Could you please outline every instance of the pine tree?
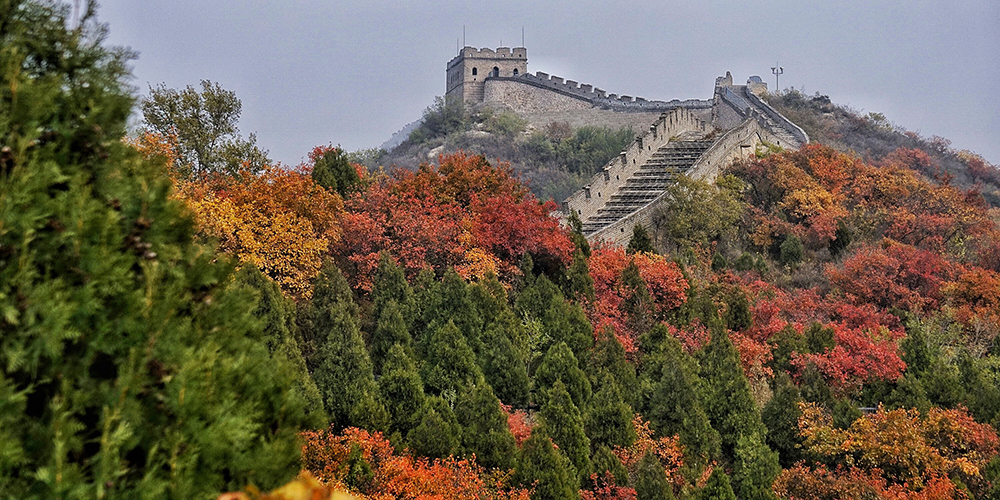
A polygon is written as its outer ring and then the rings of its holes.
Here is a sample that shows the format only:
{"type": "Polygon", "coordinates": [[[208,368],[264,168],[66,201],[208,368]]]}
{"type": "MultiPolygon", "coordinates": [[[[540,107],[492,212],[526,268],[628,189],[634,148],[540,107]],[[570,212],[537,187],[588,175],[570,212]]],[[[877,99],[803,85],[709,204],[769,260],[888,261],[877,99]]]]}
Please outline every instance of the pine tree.
{"type": "Polygon", "coordinates": [[[627,396],[630,402],[638,388],[638,383],[635,366],[626,359],[626,353],[624,347],[618,339],[611,327],[605,327],[598,334],[598,338],[593,349],[589,354],[587,365],[587,370],[594,390],[601,390],[600,374],[606,369],[620,386],[621,392],[627,396]]]}
{"type": "Polygon", "coordinates": [[[511,311],[508,302],[506,291],[495,275],[491,274],[485,279],[469,285],[468,290],[469,297],[476,310],[484,329],[495,322],[500,320],[511,311]]]}
{"type": "Polygon", "coordinates": [[[470,385],[478,383],[483,377],[472,350],[468,345],[463,335],[453,322],[449,321],[436,329],[427,337],[426,355],[421,368],[421,375],[427,391],[435,395],[451,394],[455,396],[462,393],[470,385]]]}
{"type": "Polygon", "coordinates": [[[480,354],[480,363],[485,379],[495,390],[497,396],[507,404],[522,408],[527,406],[530,390],[530,380],[527,373],[527,360],[525,350],[516,348],[513,340],[520,335],[516,332],[523,327],[513,318],[513,314],[508,312],[505,319],[498,320],[490,325],[483,334],[483,349],[480,354]]]}
{"type": "Polygon", "coordinates": [[[540,320],[551,306],[554,297],[562,298],[559,288],[554,285],[546,276],[543,275],[533,279],[526,279],[526,283],[516,297],[514,309],[517,314],[521,317],[540,320]]]}
{"type": "Polygon", "coordinates": [[[297,382],[297,389],[306,403],[306,411],[311,414],[315,413],[317,420],[325,422],[326,418],[321,395],[308,370],[307,365],[297,341],[289,326],[294,327],[294,304],[282,296],[281,291],[277,284],[261,273],[257,267],[252,264],[244,264],[234,278],[236,282],[249,287],[259,293],[259,298],[253,312],[254,317],[262,322],[267,346],[272,355],[282,355],[294,366],[297,382]]]}
{"type": "Polygon", "coordinates": [[[401,345],[395,344],[389,351],[385,361],[382,375],[378,382],[381,395],[385,404],[389,417],[389,432],[398,431],[403,436],[411,429],[419,424],[420,413],[424,406],[425,400],[423,385],[415,362],[406,350],[401,345]]]}
{"type": "Polygon", "coordinates": [[[567,274],[567,279],[565,283],[564,289],[566,296],[580,303],[592,303],[595,299],[594,281],[589,271],[589,267],[586,254],[578,250],[574,253],[572,262],[567,274]]]}
{"type": "Polygon", "coordinates": [[[531,495],[532,500],[573,500],[579,498],[576,485],[577,481],[572,472],[573,467],[568,458],[553,447],[552,440],[541,430],[537,428],[528,439],[523,442],[513,481],[525,487],[535,487],[531,495]]]}
{"type": "Polygon", "coordinates": [[[798,431],[798,420],[801,415],[799,404],[802,400],[798,390],[787,374],[779,373],[775,380],[775,388],[773,396],[764,407],[762,413],[762,420],[768,429],[766,441],[769,447],[779,453],[779,460],[782,466],[789,467],[801,459],[801,447],[802,439],[798,431]]]}
{"type": "Polygon", "coordinates": [[[315,163],[312,173],[313,180],[318,184],[332,191],[338,192],[342,197],[356,189],[361,182],[357,172],[350,163],[346,154],[340,147],[327,150],[315,163]]]}
{"type": "Polygon", "coordinates": [[[406,439],[412,452],[416,455],[431,458],[445,458],[458,452],[462,430],[449,403],[442,398],[433,396],[426,399],[426,404],[420,415],[420,422],[418,426],[408,432],[406,439]]]}
{"type": "Polygon", "coordinates": [[[640,411],[648,418],[652,428],[661,436],[679,435],[680,443],[686,448],[685,474],[690,480],[719,455],[720,436],[712,426],[700,394],[702,382],[697,373],[697,364],[683,349],[679,341],[666,332],[666,328],[661,325],[654,328],[644,345],[653,344],[651,338],[661,338],[658,350],[647,355],[643,360],[642,386],[646,401],[640,411]]]}
{"type": "Polygon", "coordinates": [[[605,473],[610,473],[614,477],[615,483],[620,486],[627,486],[629,483],[628,471],[617,456],[611,450],[607,445],[598,445],[591,458],[593,472],[598,474],[598,476],[603,477],[605,473]]]}
{"type": "Polygon", "coordinates": [[[623,448],[630,446],[635,439],[635,431],[632,421],[634,414],[631,407],[625,402],[618,383],[606,369],[601,375],[600,389],[593,397],[584,419],[584,426],[592,444],[595,448],[601,445],[616,446],[623,448]]]}
{"type": "Polygon", "coordinates": [[[565,385],[561,380],[557,380],[549,392],[540,412],[546,434],[550,436],[561,451],[569,458],[581,480],[586,477],[591,469],[590,457],[590,441],[585,432],[581,413],[570,397],[565,385]]]}
{"type": "Polygon", "coordinates": [[[373,309],[373,316],[377,319],[382,317],[383,312],[390,302],[395,302],[407,329],[411,328],[418,312],[414,291],[407,281],[403,270],[386,251],[379,253],[379,262],[373,282],[371,297],[373,309]]]}
{"type": "Polygon", "coordinates": [[[731,485],[729,477],[722,468],[716,467],[713,471],[706,485],[698,493],[698,500],[736,500],[736,496],[731,485]]]}
{"type": "Polygon", "coordinates": [[[544,356],[534,375],[534,379],[539,402],[544,403],[549,391],[557,381],[562,380],[577,407],[586,407],[591,395],[591,385],[585,373],[580,369],[573,353],[563,341],[552,346],[544,356]]]}
{"type": "Polygon", "coordinates": [[[412,355],[412,341],[399,305],[394,300],[390,300],[382,308],[374,331],[370,339],[370,356],[372,361],[374,373],[378,375],[382,373],[383,365],[390,349],[397,345],[412,355]]]}
{"type": "Polygon", "coordinates": [[[334,428],[338,430],[351,426],[383,431],[387,421],[387,415],[380,401],[371,362],[359,329],[358,310],[353,300],[352,293],[342,273],[331,263],[327,262],[316,279],[310,306],[312,320],[311,324],[317,343],[316,351],[310,361],[312,368],[313,378],[323,397],[324,405],[334,428]]]}
{"type": "Polygon", "coordinates": [[[643,457],[639,463],[636,475],[636,483],[635,487],[637,500],[672,500],[675,498],[670,484],[667,479],[664,467],[657,457],[649,450],[643,457]]]}
{"type": "Polygon", "coordinates": [[[478,463],[488,468],[511,469],[516,446],[514,438],[509,429],[499,401],[488,384],[482,383],[471,387],[460,397],[456,404],[456,415],[458,423],[462,426],[462,447],[467,455],[475,455],[478,463]]]}
{"type": "Polygon", "coordinates": [[[593,344],[593,328],[580,305],[570,303],[564,300],[561,294],[556,294],[551,299],[549,306],[541,318],[543,334],[548,341],[539,346],[545,351],[552,345],[559,342],[565,342],[579,359],[583,359],[589,349],[593,344]]]}
{"type": "Polygon", "coordinates": [[[639,252],[656,254],[656,251],[652,240],[644,226],[637,224],[633,227],[632,235],[625,251],[629,254],[633,254],[639,252]]]}
{"type": "Polygon", "coordinates": [[[631,260],[622,272],[621,279],[621,284],[627,293],[619,308],[626,316],[627,325],[635,332],[647,332],[653,327],[656,321],[654,304],[653,300],[634,260],[631,260]]]}
{"type": "Polygon", "coordinates": [[[441,282],[434,287],[434,294],[429,304],[425,305],[423,311],[425,322],[431,331],[451,321],[458,328],[470,348],[476,353],[481,345],[482,320],[468,293],[468,287],[464,280],[452,269],[448,269],[441,282]]]}
{"type": "Polygon", "coordinates": [[[765,435],[766,428],[761,421],[759,412],[750,390],[749,383],[743,371],[737,351],[725,331],[716,327],[712,332],[711,340],[703,351],[702,377],[705,410],[713,426],[719,433],[723,455],[731,460],[734,456],[736,445],[740,437],[752,434],[765,435]]]}
{"type": "Polygon", "coordinates": [[[740,437],[735,448],[735,463],[732,477],[735,491],[739,493],[739,498],[743,499],[778,500],[773,492],[771,487],[781,470],[777,453],[769,449],[764,442],[761,434],[747,434],[740,437]]]}
{"type": "Polygon", "coordinates": [[[0,182],[0,414],[0,488],[6,498],[134,498],[138,493],[171,498],[208,498],[252,483],[269,489],[290,479],[299,469],[298,431],[307,421],[292,364],[269,351],[261,322],[254,316],[256,292],[232,280],[231,260],[194,241],[194,217],[169,195],[171,186],[164,164],[147,161],[121,141],[133,102],[127,76],[128,51],[105,47],[106,28],[95,20],[96,3],[83,2],[72,16],[69,5],[11,0],[0,11],[0,182]]]}

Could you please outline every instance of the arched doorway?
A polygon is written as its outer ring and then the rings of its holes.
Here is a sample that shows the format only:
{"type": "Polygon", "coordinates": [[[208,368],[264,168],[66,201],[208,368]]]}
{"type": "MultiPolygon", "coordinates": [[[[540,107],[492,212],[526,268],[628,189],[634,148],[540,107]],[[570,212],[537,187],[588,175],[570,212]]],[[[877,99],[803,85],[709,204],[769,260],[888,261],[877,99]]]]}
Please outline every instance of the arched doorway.
{"type": "Polygon", "coordinates": [[[490,76],[495,77],[499,77],[500,75],[500,71],[498,67],[494,67],[492,71],[490,76]]]}
{"type": "Polygon", "coordinates": [[[517,77],[519,73],[517,69],[514,69],[513,72],[513,76],[517,77]]]}

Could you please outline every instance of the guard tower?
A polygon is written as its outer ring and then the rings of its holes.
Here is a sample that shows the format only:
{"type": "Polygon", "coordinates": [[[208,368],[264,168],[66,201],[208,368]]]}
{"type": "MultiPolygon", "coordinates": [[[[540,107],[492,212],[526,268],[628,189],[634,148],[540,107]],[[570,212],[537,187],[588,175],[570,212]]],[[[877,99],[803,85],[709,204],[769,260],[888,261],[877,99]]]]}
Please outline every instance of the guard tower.
{"type": "Polygon", "coordinates": [[[483,102],[485,90],[484,81],[490,77],[514,77],[527,74],[527,63],[526,48],[522,47],[500,47],[494,51],[488,48],[479,49],[467,46],[462,49],[459,54],[447,64],[447,76],[446,99],[461,99],[465,104],[479,103],[483,102]]]}

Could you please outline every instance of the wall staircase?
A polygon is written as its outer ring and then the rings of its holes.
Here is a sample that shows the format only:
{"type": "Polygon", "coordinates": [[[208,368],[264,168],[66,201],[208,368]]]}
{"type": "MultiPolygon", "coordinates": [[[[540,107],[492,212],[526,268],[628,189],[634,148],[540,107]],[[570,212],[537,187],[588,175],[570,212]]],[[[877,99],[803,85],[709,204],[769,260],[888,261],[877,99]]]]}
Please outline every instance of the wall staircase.
{"type": "Polygon", "coordinates": [[[660,195],[669,185],[673,184],[675,178],[686,173],[712,144],[713,140],[706,140],[703,133],[690,132],[681,135],[658,149],[624,184],[597,213],[583,221],[583,234],[589,236],[647,205],[660,195]]]}

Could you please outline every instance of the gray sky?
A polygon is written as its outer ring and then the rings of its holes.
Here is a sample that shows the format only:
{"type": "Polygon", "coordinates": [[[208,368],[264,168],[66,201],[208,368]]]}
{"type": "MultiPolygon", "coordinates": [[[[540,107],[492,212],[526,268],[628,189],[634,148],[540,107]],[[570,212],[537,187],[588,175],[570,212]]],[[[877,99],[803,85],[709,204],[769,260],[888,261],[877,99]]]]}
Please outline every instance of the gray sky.
{"type": "Polygon", "coordinates": [[[583,2],[559,0],[493,2],[348,0],[255,0],[240,2],[103,0],[99,17],[111,27],[111,43],[130,46],[141,54],[134,64],[135,84],[146,94],[150,84],[181,88],[207,78],[235,91],[243,103],[242,133],[257,132],[258,143],[281,163],[297,165],[314,145],[333,143],[350,150],[378,146],[445,92],[445,64],[454,56],[465,25],[467,45],[478,47],[520,46],[523,25],[530,72],[542,71],[600,87],[610,92],[656,99],[710,98],[715,78],[730,70],[739,84],[755,73],[775,88],[770,69],[776,62],[785,68],[779,85],[828,95],[836,103],[884,114],[894,123],[927,136],[938,135],[951,139],[953,147],[975,151],[1000,165],[1000,8],[998,0],[906,1],[851,0],[823,1],[800,0],[583,2]]]}

